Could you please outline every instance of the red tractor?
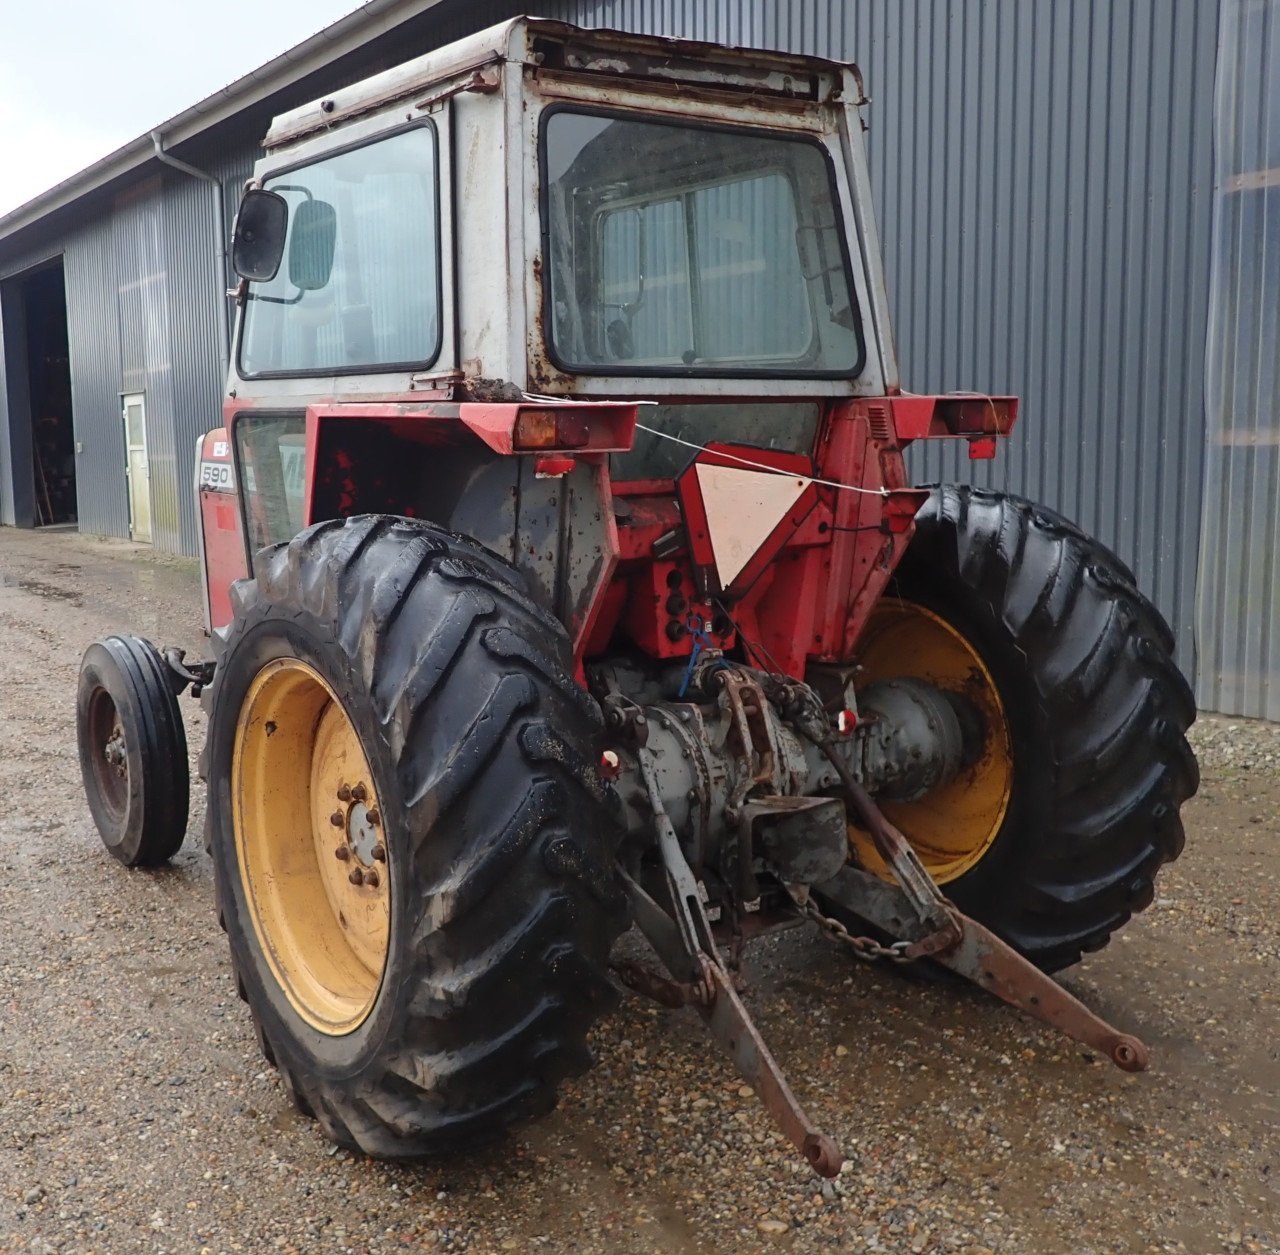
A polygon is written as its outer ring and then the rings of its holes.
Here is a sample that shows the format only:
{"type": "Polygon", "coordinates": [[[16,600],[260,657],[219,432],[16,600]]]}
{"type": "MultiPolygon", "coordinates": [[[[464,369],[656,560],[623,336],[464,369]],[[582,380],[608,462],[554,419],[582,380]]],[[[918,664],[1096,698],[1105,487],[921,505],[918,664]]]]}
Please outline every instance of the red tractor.
{"type": "Polygon", "coordinates": [[[862,141],[860,77],[849,65],[518,19],[278,117],[239,210],[233,248],[240,314],[221,427],[199,442],[197,488],[212,660],[195,664],[137,638],[109,637],[87,651],[79,691],[80,754],[90,806],[109,851],[130,867],[160,864],[177,850],[188,822],[185,742],[176,697],[189,684],[207,707],[207,840],[238,987],[287,1092],[337,1143],[392,1158],[465,1148],[554,1106],[559,1080],[588,1067],[587,1028],[614,1002],[610,947],[635,924],[661,966],[615,962],[616,979],[671,1006],[693,1005],[816,1172],[835,1174],[840,1152],[805,1116],[747,1015],[735,984],[745,942],[811,920],[864,957],[949,968],[1134,1070],[1147,1063],[1143,1044],[1105,1024],[1051,980],[1152,901],[1154,876],[1183,846],[1179,809],[1198,783],[1185,732],[1195,713],[1166,625],[1117,556],[1053,512],[1000,492],[910,485],[903,451],[916,440],[965,441],[971,458],[990,458],[1018,413],[1011,396],[905,394],[898,381],[862,141]]]}

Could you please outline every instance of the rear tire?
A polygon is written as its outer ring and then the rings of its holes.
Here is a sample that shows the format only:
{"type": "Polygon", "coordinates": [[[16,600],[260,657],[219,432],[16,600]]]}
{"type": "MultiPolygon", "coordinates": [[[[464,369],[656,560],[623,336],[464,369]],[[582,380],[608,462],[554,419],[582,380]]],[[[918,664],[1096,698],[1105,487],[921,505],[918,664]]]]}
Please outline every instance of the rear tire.
{"type": "MultiPolygon", "coordinates": [[[[961,634],[989,672],[1005,712],[1012,760],[1012,783],[998,831],[975,865],[942,886],[946,896],[1045,970],[1055,971],[1104,946],[1115,930],[1152,902],[1157,871],[1181,852],[1185,838],[1178,808],[1198,789],[1198,766],[1184,734],[1196,716],[1193,695],[1172,657],[1173,637],[1161,614],[1135,587],[1132,574],[1112,552],[1058,515],[1023,499],[959,486],[936,487],[916,518],[916,534],[886,595],[923,607],[961,634]]],[[[909,804],[892,816],[911,839],[909,804]]],[[[911,661],[903,658],[903,674],[911,674],[911,661]]]]}
{"type": "Polygon", "coordinates": [[[188,820],[189,766],[184,727],[167,665],[151,642],[135,636],[109,636],[91,645],[84,656],[79,674],[77,698],[77,738],[83,781],[90,811],[108,852],[127,867],[157,866],[169,861],[182,845],[188,820]]]}
{"type": "MultiPolygon", "coordinates": [[[[586,1030],[616,999],[606,973],[609,948],[627,920],[612,861],[618,832],[599,771],[599,709],[572,677],[571,649],[563,627],[526,597],[518,573],[479,545],[423,523],[372,515],[318,524],[258,557],[258,578],[233,587],[234,623],[214,681],[210,733],[209,816],[218,899],[238,979],[265,1051],[301,1112],[317,1118],[332,1141],[376,1156],[402,1159],[482,1145],[511,1124],[551,1110],[560,1080],[590,1067],[586,1030]],[[369,983],[368,1005],[338,1031],[320,1026],[303,977],[281,979],[274,957],[291,948],[294,969],[310,961],[300,946],[310,922],[272,916],[258,902],[249,843],[285,840],[284,832],[250,830],[250,809],[236,801],[252,751],[267,754],[294,734],[275,714],[262,741],[250,726],[254,685],[283,665],[318,676],[359,740],[386,847],[380,890],[389,893],[382,966],[369,983]]],[[[317,866],[343,833],[332,827],[317,835],[317,866]]],[[[308,812],[308,798],[296,796],[296,811],[308,812]]],[[[317,812],[327,821],[327,792],[317,812]]],[[[329,706],[315,724],[327,727],[329,706]]]]}

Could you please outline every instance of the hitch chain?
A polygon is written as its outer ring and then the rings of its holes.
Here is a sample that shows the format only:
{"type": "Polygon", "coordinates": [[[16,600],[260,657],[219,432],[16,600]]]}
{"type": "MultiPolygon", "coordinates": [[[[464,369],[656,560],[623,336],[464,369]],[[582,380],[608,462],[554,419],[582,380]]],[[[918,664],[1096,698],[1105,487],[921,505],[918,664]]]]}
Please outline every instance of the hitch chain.
{"type": "Polygon", "coordinates": [[[902,964],[912,962],[914,957],[907,953],[913,943],[905,940],[896,941],[886,945],[869,936],[853,934],[840,920],[826,915],[819,909],[811,896],[805,896],[788,886],[787,891],[799,909],[830,939],[848,945],[857,959],[868,963],[884,960],[902,964]]]}

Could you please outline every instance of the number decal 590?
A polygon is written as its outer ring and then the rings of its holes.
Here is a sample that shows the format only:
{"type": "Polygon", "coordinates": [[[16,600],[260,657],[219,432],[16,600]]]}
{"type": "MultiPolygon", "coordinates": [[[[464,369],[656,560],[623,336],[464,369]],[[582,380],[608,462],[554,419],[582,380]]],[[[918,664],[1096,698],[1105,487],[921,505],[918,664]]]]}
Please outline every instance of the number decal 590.
{"type": "Polygon", "coordinates": [[[200,488],[223,492],[234,492],[232,465],[228,462],[222,462],[202,461],[200,475],[200,488]]]}

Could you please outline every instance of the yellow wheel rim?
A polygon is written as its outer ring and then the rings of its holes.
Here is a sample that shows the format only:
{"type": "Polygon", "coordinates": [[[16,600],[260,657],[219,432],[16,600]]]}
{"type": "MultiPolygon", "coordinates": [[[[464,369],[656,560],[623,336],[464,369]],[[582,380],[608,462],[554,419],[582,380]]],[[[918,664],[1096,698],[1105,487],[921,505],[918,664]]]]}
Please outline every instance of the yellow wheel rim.
{"type": "MultiPolygon", "coordinates": [[[[1013,777],[1012,749],[1004,708],[990,671],[963,635],[938,615],[915,602],[886,598],[875,608],[860,641],[858,687],[902,677],[918,679],[963,696],[979,711],[984,727],[984,743],[978,759],[951,780],[912,802],[880,801],[881,810],[904,833],[936,883],[953,881],[976,866],[989,850],[1000,831],[1008,807],[1013,777]]],[[[851,824],[848,834],[858,863],[888,879],[888,873],[869,833],[851,824]]]]}
{"type": "Polygon", "coordinates": [[[377,997],[386,966],[390,931],[390,869],[379,804],[368,763],[351,720],[329,685],[311,666],[290,657],[267,663],[250,684],[237,724],[231,779],[234,832],[242,885],[256,936],[274,976],[297,1014],[315,1029],[335,1037],[353,1031],[367,1018],[377,997]]]}

